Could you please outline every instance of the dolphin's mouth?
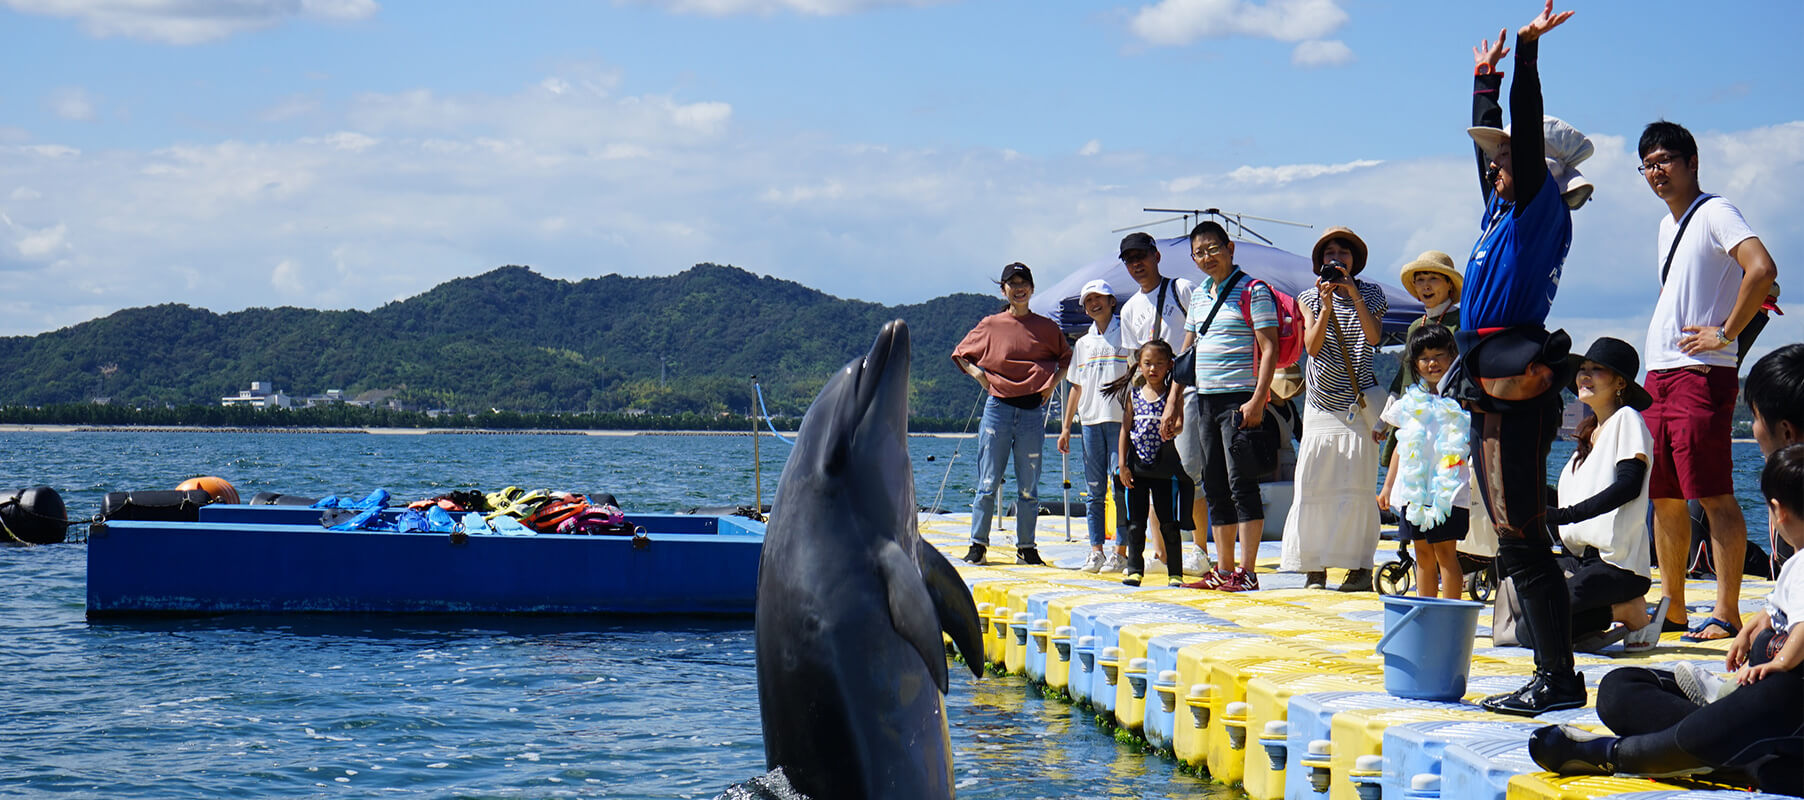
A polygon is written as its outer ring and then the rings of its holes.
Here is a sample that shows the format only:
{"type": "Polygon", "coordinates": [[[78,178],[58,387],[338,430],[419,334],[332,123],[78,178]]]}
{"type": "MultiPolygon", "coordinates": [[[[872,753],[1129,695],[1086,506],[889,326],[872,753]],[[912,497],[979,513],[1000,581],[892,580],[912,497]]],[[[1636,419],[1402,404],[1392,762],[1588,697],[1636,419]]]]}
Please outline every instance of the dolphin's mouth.
{"type": "Polygon", "coordinates": [[[906,322],[895,320],[883,326],[866,356],[858,377],[859,407],[869,409],[881,404],[887,406],[885,394],[898,394],[905,405],[907,394],[906,383],[911,352],[910,339],[906,322]],[[900,361],[901,370],[893,370],[889,367],[900,361]]]}

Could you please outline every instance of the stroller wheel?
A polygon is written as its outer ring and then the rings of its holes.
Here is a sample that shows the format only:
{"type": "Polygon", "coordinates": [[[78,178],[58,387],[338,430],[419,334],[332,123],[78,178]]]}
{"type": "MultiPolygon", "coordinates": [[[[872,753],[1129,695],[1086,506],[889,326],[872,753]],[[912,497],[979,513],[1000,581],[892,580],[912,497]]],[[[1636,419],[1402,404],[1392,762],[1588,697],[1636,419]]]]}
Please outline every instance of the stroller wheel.
{"type": "Polygon", "coordinates": [[[1387,563],[1379,567],[1374,577],[1374,585],[1379,593],[1389,595],[1403,595],[1413,588],[1413,565],[1400,560],[1387,563]]]}
{"type": "Polygon", "coordinates": [[[1486,603],[1491,602],[1495,595],[1499,582],[1496,565],[1494,561],[1467,575],[1467,588],[1469,597],[1474,601],[1486,603]]]}

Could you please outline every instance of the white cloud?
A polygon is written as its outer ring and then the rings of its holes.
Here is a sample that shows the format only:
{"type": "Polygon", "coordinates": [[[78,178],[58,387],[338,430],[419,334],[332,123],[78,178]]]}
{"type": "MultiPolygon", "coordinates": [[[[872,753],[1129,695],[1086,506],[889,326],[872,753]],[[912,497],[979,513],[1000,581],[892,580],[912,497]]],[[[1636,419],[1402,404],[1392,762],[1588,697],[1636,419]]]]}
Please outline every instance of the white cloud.
{"type": "Polygon", "coordinates": [[[1102,146],[1100,140],[1096,139],[1091,139],[1078,152],[1079,155],[1088,157],[1098,155],[1102,150],[1102,146]]]}
{"type": "Polygon", "coordinates": [[[300,294],[305,292],[307,288],[306,280],[299,266],[293,260],[283,259],[271,270],[270,285],[277,290],[286,294],[300,294]]]}
{"type": "Polygon", "coordinates": [[[945,3],[951,0],[634,0],[640,3],[662,7],[678,13],[697,14],[709,16],[725,16],[750,14],[769,15],[784,12],[818,16],[842,15],[891,7],[923,7],[945,3]]]}
{"type": "Polygon", "coordinates": [[[1164,182],[1164,187],[1170,193],[1181,194],[1205,187],[1213,187],[1228,183],[1250,186],[1268,185],[1280,186],[1297,180],[1344,174],[1355,170],[1377,166],[1384,162],[1373,160],[1358,160],[1339,164],[1296,164],[1272,166],[1258,166],[1244,165],[1218,176],[1197,175],[1177,177],[1164,182]]]}
{"type": "Polygon", "coordinates": [[[1248,0],[1161,0],[1156,5],[1142,6],[1129,24],[1133,32],[1147,42],[1160,45],[1187,45],[1200,39],[1236,37],[1262,38],[1288,42],[1319,39],[1337,30],[1349,20],[1336,0],[1268,0],[1264,4],[1248,0]]]}
{"type": "Polygon", "coordinates": [[[1292,54],[1292,65],[1307,68],[1341,66],[1352,62],[1355,57],[1351,49],[1341,40],[1308,40],[1297,45],[1292,54]]]}
{"type": "Polygon", "coordinates": [[[59,118],[72,121],[92,121],[95,117],[94,103],[84,88],[76,87],[62,87],[51,91],[47,99],[47,104],[51,112],[59,118]]]}
{"type": "Polygon", "coordinates": [[[2,0],[0,2],[18,12],[76,19],[87,34],[102,38],[118,36],[178,45],[192,45],[221,39],[240,33],[268,28],[297,17],[329,21],[356,21],[369,18],[379,10],[375,0],[2,0]]]}
{"type": "Polygon", "coordinates": [[[257,119],[264,122],[279,122],[309,115],[319,110],[319,103],[317,99],[306,95],[293,95],[283,99],[276,104],[257,114],[257,119]]]}

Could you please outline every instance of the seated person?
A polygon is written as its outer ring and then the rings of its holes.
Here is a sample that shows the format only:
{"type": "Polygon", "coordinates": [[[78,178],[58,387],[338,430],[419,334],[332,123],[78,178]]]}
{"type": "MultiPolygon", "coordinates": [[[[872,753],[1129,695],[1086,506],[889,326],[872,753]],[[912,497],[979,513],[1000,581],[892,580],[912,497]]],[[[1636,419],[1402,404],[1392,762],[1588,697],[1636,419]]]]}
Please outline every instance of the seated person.
{"type": "MultiPolygon", "coordinates": [[[[1688,672],[1625,666],[1604,676],[1598,690],[1597,713],[1602,723],[1620,736],[1603,736],[1570,726],[1548,726],[1533,732],[1529,752],[1540,767],[1564,775],[1616,773],[1663,776],[1710,772],[1713,779],[1747,784],[1766,792],[1804,796],[1804,672],[1797,667],[1804,658],[1804,569],[1797,558],[1786,563],[1765,608],[1738,632],[1725,661],[1738,686],[1728,693],[1701,691],[1694,681],[1681,680],[1688,672]]],[[[1804,544],[1804,444],[1793,444],[1772,454],[1763,471],[1761,483],[1776,530],[1795,547],[1804,544]]]]}

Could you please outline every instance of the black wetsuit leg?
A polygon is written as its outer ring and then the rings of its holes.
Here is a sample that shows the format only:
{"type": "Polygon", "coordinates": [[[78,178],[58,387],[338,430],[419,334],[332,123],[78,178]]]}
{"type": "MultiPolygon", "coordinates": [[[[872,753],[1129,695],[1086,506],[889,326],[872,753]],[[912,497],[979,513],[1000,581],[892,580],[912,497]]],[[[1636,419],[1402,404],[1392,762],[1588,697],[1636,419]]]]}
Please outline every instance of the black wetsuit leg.
{"type": "Polygon", "coordinates": [[[1572,618],[1567,584],[1553,554],[1551,534],[1545,523],[1546,501],[1546,462],[1562,416],[1559,393],[1550,391],[1538,399],[1517,403],[1507,412],[1474,411],[1472,415],[1472,435],[1475,478],[1488,511],[1498,525],[1500,570],[1513,580],[1523,612],[1519,624],[1524,642],[1533,646],[1537,671],[1556,679],[1574,676],[1574,658],[1571,643],[1572,618]]]}

